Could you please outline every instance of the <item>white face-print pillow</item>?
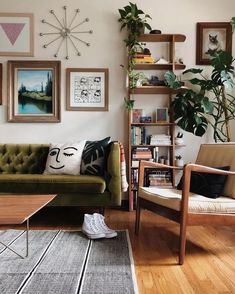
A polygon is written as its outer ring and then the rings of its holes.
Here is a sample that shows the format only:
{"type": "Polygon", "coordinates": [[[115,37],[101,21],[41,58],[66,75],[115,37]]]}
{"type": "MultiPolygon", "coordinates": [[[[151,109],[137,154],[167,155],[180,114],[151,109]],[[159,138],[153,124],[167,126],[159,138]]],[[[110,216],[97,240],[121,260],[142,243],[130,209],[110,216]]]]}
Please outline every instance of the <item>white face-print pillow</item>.
{"type": "Polygon", "coordinates": [[[85,144],[85,140],[77,143],[55,144],[51,144],[50,147],[47,159],[46,167],[44,173],[47,174],[61,174],[78,175],[80,174],[80,170],[82,154],[85,144]]]}

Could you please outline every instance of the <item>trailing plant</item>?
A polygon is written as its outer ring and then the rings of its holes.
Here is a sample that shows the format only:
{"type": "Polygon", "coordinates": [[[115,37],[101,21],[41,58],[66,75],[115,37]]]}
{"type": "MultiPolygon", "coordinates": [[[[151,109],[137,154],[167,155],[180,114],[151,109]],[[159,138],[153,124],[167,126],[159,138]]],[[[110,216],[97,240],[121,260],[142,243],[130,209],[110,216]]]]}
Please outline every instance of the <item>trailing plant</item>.
{"type": "Polygon", "coordinates": [[[134,108],[134,104],[135,100],[132,100],[125,97],[124,100],[125,108],[129,110],[133,109],[134,108]]]}
{"type": "Polygon", "coordinates": [[[120,17],[118,21],[122,24],[120,30],[127,29],[127,38],[123,39],[128,50],[128,62],[126,71],[128,75],[129,85],[130,88],[135,88],[138,80],[140,79],[142,80],[147,77],[143,77],[144,73],[134,73],[134,57],[137,49],[142,47],[138,40],[142,32],[143,34],[145,28],[151,30],[151,26],[150,26],[147,21],[152,18],[147,14],[145,14],[142,10],[138,8],[136,4],[129,2],[130,4],[119,10],[120,17]]]}
{"type": "MultiPolygon", "coordinates": [[[[235,97],[230,94],[228,90],[234,88],[235,84],[233,79],[235,76],[235,70],[233,65],[234,59],[230,53],[224,51],[220,51],[210,55],[210,62],[213,68],[210,76],[203,75],[203,69],[192,68],[183,72],[183,76],[186,74],[196,75],[190,79],[184,80],[195,87],[197,89],[187,89],[178,93],[172,103],[174,117],[177,123],[181,128],[198,136],[203,136],[207,129],[208,125],[211,125],[213,129],[213,135],[215,142],[222,141],[230,141],[231,137],[229,129],[229,121],[235,119],[235,97]]],[[[174,73],[167,71],[165,77],[168,86],[174,89],[181,87],[182,81],[177,78],[174,73]]]]}

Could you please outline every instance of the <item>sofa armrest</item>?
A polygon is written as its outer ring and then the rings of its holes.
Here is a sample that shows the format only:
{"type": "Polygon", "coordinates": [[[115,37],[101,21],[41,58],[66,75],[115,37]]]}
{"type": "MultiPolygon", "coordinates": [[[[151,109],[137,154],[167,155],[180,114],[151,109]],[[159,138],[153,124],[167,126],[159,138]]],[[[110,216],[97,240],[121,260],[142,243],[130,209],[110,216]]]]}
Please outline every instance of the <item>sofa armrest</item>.
{"type": "Polygon", "coordinates": [[[110,150],[107,161],[107,171],[108,175],[107,184],[107,188],[111,194],[111,201],[112,205],[121,205],[122,196],[121,187],[121,181],[120,160],[120,150],[119,143],[115,142],[111,142],[110,150]]]}

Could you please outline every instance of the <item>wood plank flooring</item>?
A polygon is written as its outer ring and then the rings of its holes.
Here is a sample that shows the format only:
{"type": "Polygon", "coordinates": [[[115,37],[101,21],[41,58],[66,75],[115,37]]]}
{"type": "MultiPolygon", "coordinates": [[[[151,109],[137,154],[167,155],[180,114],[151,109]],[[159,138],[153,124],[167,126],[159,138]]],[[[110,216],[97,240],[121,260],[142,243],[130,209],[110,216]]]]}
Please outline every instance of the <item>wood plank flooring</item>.
{"type": "MultiPolygon", "coordinates": [[[[187,244],[185,264],[181,267],[177,263],[179,225],[176,224],[147,211],[143,211],[141,218],[140,234],[137,238],[134,233],[134,228],[135,212],[130,212],[110,209],[105,211],[106,222],[111,228],[119,230],[128,229],[130,236],[132,246],[138,285],[140,294],[169,293],[183,293],[187,294],[192,293],[202,294],[219,293],[235,293],[235,227],[221,227],[203,226],[189,227],[187,235],[187,244]]],[[[73,230],[80,229],[83,220],[83,216],[81,210],[74,208],[45,208],[32,218],[31,225],[31,229],[64,229],[73,230]]]]}

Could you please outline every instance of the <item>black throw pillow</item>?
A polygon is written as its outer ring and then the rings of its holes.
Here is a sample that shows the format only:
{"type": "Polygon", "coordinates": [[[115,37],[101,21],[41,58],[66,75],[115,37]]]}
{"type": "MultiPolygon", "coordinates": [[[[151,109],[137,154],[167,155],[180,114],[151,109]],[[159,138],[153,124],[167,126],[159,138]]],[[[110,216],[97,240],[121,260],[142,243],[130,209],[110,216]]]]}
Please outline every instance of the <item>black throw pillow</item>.
{"type": "Polygon", "coordinates": [[[87,141],[84,148],[82,156],[81,170],[81,174],[94,175],[102,175],[104,174],[105,162],[106,158],[107,160],[106,152],[107,154],[108,146],[110,141],[110,137],[107,137],[102,140],[96,141],[87,141]]]}
{"type": "MultiPolygon", "coordinates": [[[[227,179],[227,175],[223,175],[208,173],[192,172],[191,175],[190,192],[191,192],[202,195],[209,198],[218,198],[221,194],[224,188],[227,179]]],[[[177,189],[182,190],[183,186],[183,176],[177,186],[177,189]]],[[[229,171],[230,167],[229,166],[225,166],[223,167],[215,167],[215,168],[227,171],[229,171]]]]}

